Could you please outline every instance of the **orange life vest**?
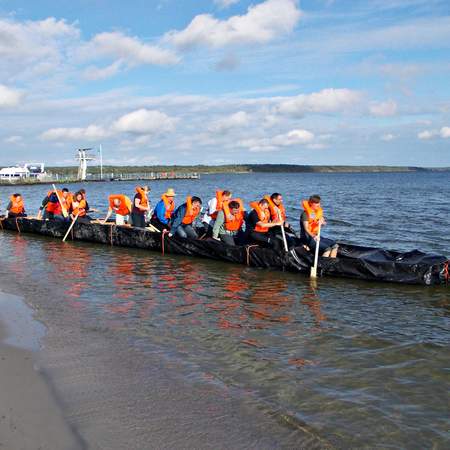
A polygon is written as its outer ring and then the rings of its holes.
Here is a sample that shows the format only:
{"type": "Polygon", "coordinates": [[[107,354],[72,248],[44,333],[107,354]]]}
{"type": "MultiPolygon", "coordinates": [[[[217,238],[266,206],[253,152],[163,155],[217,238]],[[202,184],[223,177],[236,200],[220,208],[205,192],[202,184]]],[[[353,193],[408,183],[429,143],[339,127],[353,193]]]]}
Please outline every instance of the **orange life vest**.
{"type": "Polygon", "coordinates": [[[217,216],[219,211],[223,209],[223,203],[224,205],[223,198],[223,191],[216,191],[216,198],[217,202],[216,206],[216,210],[210,214],[210,217],[215,220],[216,220],[217,216]]]}
{"type": "MultiPolygon", "coordinates": [[[[257,213],[260,222],[267,223],[269,223],[270,219],[270,211],[269,209],[264,211],[261,207],[260,208],[259,202],[254,202],[250,203],[250,205],[257,213]]],[[[254,229],[254,231],[264,233],[268,232],[268,228],[265,228],[258,225],[256,225],[254,229]]]]}
{"type": "Polygon", "coordinates": [[[280,220],[285,221],[286,219],[286,212],[284,206],[282,202],[278,207],[273,201],[268,194],[264,197],[269,203],[269,208],[271,216],[271,220],[274,221],[278,221],[280,220]]]}
{"type": "Polygon", "coordinates": [[[140,205],[145,208],[147,208],[149,205],[148,200],[148,196],[146,192],[140,187],[136,187],[136,191],[140,196],[140,205]]]}
{"type": "Polygon", "coordinates": [[[175,203],[173,198],[171,197],[167,197],[167,196],[163,194],[161,198],[163,200],[165,207],[166,212],[165,213],[165,217],[166,219],[170,219],[174,210],[175,210],[175,203]]]}
{"type": "Polygon", "coordinates": [[[22,198],[20,195],[20,200],[17,200],[17,198],[11,195],[10,200],[11,204],[11,208],[9,210],[10,213],[15,214],[22,214],[25,212],[24,203],[22,198]]]}
{"type": "Polygon", "coordinates": [[[193,223],[200,212],[200,208],[199,206],[195,206],[195,208],[192,204],[192,199],[189,195],[186,200],[186,212],[182,220],[182,223],[186,225],[191,224],[193,223]]]}
{"type": "Polygon", "coordinates": [[[112,210],[116,212],[116,214],[123,216],[126,216],[130,214],[132,209],[132,203],[130,199],[126,196],[121,194],[117,194],[115,195],[110,195],[109,198],[109,205],[112,210]],[[120,205],[118,206],[115,205],[113,201],[117,199],[120,201],[120,205]]]}
{"type": "Polygon", "coordinates": [[[224,227],[228,231],[239,231],[243,225],[244,219],[244,210],[243,203],[241,199],[234,199],[229,201],[224,202],[222,209],[224,213],[225,219],[224,227]],[[237,201],[239,204],[239,212],[235,215],[231,214],[229,207],[229,203],[232,201],[237,201]]]}
{"type": "Polygon", "coordinates": [[[319,221],[323,216],[323,209],[321,208],[317,209],[319,210],[314,211],[311,207],[308,200],[303,200],[302,202],[302,206],[308,217],[308,221],[309,229],[310,233],[314,235],[314,236],[318,234],[319,221]]]}
{"type": "Polygon", "coordinates": [[[86,211],[87,203],[85,199],[83,198],[82,200],[78,201],[76,200],[72,201],[72,209],[73,207],[72,213],[74,216],[78,215],[78,217],[82,217],[86,216],[86,211]]]}
{"type": "Polygon", "coordinates": [[[57,194],[57,198],[56,202],[50,201],[47,204],[46,211],[54,214],[58,215],[62,214],[62,210],[64,209],[67,214],[72,204],[72,194],[68,193],[66,199],[63,195],[63,191],[55,191],[51,190],[47,194],[48,199],[53,194],[57,194]],[[63,204],[60,203],[59,198],[63,204]]]}

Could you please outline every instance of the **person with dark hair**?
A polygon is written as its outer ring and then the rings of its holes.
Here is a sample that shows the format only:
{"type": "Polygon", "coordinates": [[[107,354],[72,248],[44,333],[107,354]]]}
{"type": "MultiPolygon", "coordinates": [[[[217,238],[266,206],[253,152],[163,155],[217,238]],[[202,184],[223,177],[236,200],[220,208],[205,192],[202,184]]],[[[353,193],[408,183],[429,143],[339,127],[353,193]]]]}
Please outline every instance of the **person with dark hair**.
{"type": "MultiPolygon", "coordinates": [[[[286,211],[283,202],[283,197],[281,193],[276,192],[269,196],[264,197],[269,203],[269,207],[272,221],[282,220],[287,244],[288,248],[295,247],[296,243],[296,237],[295,233],[290,226],[286,219],[287,219],[286,211]]],[[[281,226],[271,228],[270,232],[273,237],[278,239],[283,240],[283,235],[282,231],[281,226]]]]}
{"type": "Polygon", "coordinates": [[[12,218],[19,217],[26,217],[25,209],[23,199],[20,193],[14,193],[10,198],[10,200],[7,206],[8,217],[12,218]]]}
{"type": "Polygon", "coordinates": [[[85,194],[80,190],[74,194],[71,206],[71,218],[73,219],[78,216],[78,221],[83,222],[89,222],[92,218],[87,215],[88,209],[88,205],[86,199],[85,194]]]}
{"type": "Polygon", "coordinates": [[[150,203],[148,199],[148,194],[151,189],[147,186],[137,186],[136,189],[136,194],[133,201],[133,206],[131,215],[131,219],[133,227],[145,228],[146,224],[146,215],[150,208],[150,203]]]}
{"type": "Polygon", "coordinates": [[[43,199],[41,207],[39,209],[39,219],[44,210],[43,218],[52,220],[53,219],[65,220],[68,218],[72,200],[72,196],[67,188],[63,188],[61,191],[57,191],[53,190],[48,192],[46,197],[43,199]]]}
{"type": "Polygon", "coordinates": [[[202,202],[200,198],[195,196],[188,196],[185,203],[184,203],[177,208],[173,214],[170,224],[170,230],[169,237],[175,235],[182,238],[198,239],[198,234],[194,227],[194,224],[201,211],[202,202]]]}
{"type": "Polygon", "coordinates": [[[212,237],[217,240],[219,240],[228,245],[234,246],[240,243],[242,235],[244,222],[244,214],[245,214],[242,202],[238,199],[235,199],[223,204],[222,208],[218,213],[215,220],[212,232],[212,237]]]}
{"type": "Polygon", "coordinates": [[[251,243],[262,245],[264,247],[268,247],[278,251],[281,250],[282,242],[270,235],[269,230],[274,227],[281,226],[284,222],[281,220],[271,221],[271,218],[268,200],[263,198],[258,202],[253,202],[249,204],[253,209],[249,214],[246,221],[246,229],[248,238],[251,243]]]}
{"type": "Polygon", "coordinates": [[[211,236],[215,221],[219,213],[222,209],[225,202],[228,202],[231,198],[231,192],[228,190],[217,190],[214,198],[210,199],[207,204],[207,208],[205,213],[202,219],[202,223],[208,236],[211,236]]]}
{"type": "MultiPolygon", "coordinates": [[[[300,220],[300,224],[301,234],[300,239],[302,244],[306,245],[314,254],[317,244],[319,227],[326,225],[326,222],[323,215],[323,210],[321,206],[321,197],[318,195],[312,195],[309,199],[302,201],[302,206],[304,210],[301,215],[300,220]]],[[[320,236],[319,249],[319,254],[325,257],[337,258],[338,244],[334,241],[326,237],[320,236]]]]}

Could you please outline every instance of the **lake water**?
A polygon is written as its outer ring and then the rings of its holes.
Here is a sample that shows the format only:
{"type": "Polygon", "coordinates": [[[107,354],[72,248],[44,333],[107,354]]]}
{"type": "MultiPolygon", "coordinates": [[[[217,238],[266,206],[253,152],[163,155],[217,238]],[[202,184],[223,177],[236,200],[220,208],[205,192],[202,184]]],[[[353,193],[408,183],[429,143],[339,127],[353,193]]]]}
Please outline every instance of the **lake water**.
{"type": "MultiPolygon", "coordinates": [[[[47,287],[50,295],[33,298],[42,320],[50,324],[62,317],[77,316],[85,325],[87,335],[90,328],[127,344],[120,348],[138,348],[141,355],[157,355],[184,365],[183,376],[201,383],[216,383],[251,404],[255,404],[283,426],[307,430],[329,446],[341,448],[446,448],[450,447],[449,418],[450,291],[444,287],[414,287],[336,279],[320,279],[315,284],[302,275],[260,270],[212,261],[76,242],[63,243],[42,237],[0,233],[0,253],[2,260],[2,278],[13,277],[29,295],[33,289],[47,287]],[[56,303],[52,288],[63,294],[64,301],[56,303]]],[[[276,190],[283,194],[289,219],[297,229],[301,200],[314,193],[321,194],[328,223],[323,233],[342,241],[401,250],[415,249],[450,255],[450,173],[407,173],[403,174],[255,174],[203,176],[200,180],[151,182],[153,203],[167,187],[175,187],[179,204],[187,194],[198,195],[207,201],[217,188],[230,188],[236,195],[250,202],[276,190]]],[[[115,182],[86,184],[90,206],[106,211],[106,196],[111,193],[133,194],[134,183],[115,182]]],[[[29,213],[36,213],[47,186],[0,187],[2,205],[13,191],[22,192],[29,213]]],[[[295,441],[299,448],[306,443],[299,434],[295,441]]],[[[288,439],[279,446],[293,448],[288,439]]]]}

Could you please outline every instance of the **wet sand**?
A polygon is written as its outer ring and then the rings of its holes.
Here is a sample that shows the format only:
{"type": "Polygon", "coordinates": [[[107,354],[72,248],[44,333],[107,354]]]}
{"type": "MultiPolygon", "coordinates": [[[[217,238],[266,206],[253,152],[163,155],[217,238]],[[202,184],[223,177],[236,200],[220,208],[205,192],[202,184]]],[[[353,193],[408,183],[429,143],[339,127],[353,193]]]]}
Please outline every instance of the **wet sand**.
{"type": "MultiPolygon", "coordinates": [[[[0,448],[15,450],[60,449],[79,449],[84,447],[64,418],[61,409],[57,403],[45,378],[39,371],[32,351],[10,345],[4,342],[7,337],[11,340],[15,337],[7,334],[5,322],[13,319],[2,312],[0,316],[0,448]]],[[[5,296],[0,294],[4,301],[5,296]]]]}

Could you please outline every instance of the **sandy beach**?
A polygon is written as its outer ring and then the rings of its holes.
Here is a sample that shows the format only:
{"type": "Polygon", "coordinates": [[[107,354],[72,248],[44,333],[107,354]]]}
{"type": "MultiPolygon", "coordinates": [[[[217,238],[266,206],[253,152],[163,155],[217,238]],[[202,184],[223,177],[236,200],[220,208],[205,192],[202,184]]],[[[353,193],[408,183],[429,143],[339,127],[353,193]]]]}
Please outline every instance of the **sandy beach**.
{"type": "MultiPolygon", "coordinates": [[[[82,449],[83,445],[74,432],[64,419],[61,409],[44,377],[39,371],[33,351],[4,343],[5,339],[14,340],[14,336],[8,335],[6,323],[10,320],[14,320],[4,310],[11,311],[11,306],[4,309],[0,315],[0,448],[11,450],[64,449],[82,449]]],[[[0,294],[2,306],[7,300],[10,304],[16,301],[14,297],[0,294]]]]}

